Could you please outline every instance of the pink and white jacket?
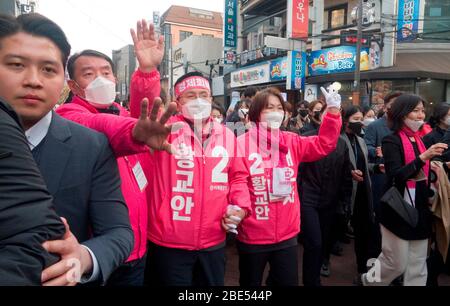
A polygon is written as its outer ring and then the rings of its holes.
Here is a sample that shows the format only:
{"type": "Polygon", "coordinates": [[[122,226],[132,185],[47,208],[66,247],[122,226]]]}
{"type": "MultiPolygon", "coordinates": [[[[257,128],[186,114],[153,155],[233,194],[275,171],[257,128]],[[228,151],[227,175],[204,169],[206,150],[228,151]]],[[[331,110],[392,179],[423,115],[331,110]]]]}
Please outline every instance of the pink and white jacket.
{"type": "MultiPolygon", "coordinates": [[[[148,215],[148,206],[147,193],[148,185],[143,191],[139,186],[133,170],[140,163],[142,168],[148,163],[149,155],[149,148],[143,144],[135,142],[132,137],[132,131],[138,119],[131,118],[128,111],[116,103],[113,104],[120,110],[119,116],[99,113],[97,109],[86,101],[76,96],[75,95],[71,103],[65,104],[57,109],[57,113],[65,118],[102,133],[106,135],[116,156],[122,183],[121,187],[123,195],[129,211],[130,221],[134,234],[134,247],[130,256],[127,261],[132,261],[143,257],[146,253],[147,241],[148,215]]],[[[133,91],[130,98],[136,104],[140,105],[137,101],[141,101],[145,96],[152,100],[159,95],[160,91],[159,78],[159,72],[155,71],[149,74],[145,74],[137,70],[133,77],[132,84],[133,91]]]]}
{"type": "Polygon", "coordinates": [[[247,182],[251,197],[252,215],[241,223],[238,229],[238,240],[244,243],[261,245],[274,244],[293,238],[300,232],[300,204],[296,180],[298,172],[298,167],[301,162],[312,162],[323,158],[332,152],[336,147],[342,123],[340,115],[327,114],[324,118],[318,136],[304,137],[288,132],[280,132],[274,141],[275,147],[279,147],[280,151],[286,150],[279,158],[274,159],[274,149],[261,143],[261,131],[256,127],[238,138],[239,151],[245,152],[245,166],[250,175],[247,182]],[[274,167],[289,168],[289,178],[292,188],[292,193],[288,196],[280,199],[272,195],[272,187],[273,171],[274,167]],[[264,152],[261,147],[269,149],[264,152]]]}
{"type": "Polygon", "coordinates": [[[168,141],[180,152],[174,156],[165,152],[154,151],[146,168],[150,181],[148,197],[150,202],[149,211],[149,227],[148,238],[154,243],[164,247],[188,250],[201,250],[217,246],[225,241],[226,233],[220,224],[229,204],[237,205],[246,210],[250,215],[250,197],[247,186],[248,171],[245,167],[243,159],[237,156],[236,138],[233,133],[225,127],[214,122],[208,140],[202,142],[195,134],[183,117],[179,115],[171,118],[168,124],[179,122],[183,124],[182,128],[169,136],[168,141]]]}

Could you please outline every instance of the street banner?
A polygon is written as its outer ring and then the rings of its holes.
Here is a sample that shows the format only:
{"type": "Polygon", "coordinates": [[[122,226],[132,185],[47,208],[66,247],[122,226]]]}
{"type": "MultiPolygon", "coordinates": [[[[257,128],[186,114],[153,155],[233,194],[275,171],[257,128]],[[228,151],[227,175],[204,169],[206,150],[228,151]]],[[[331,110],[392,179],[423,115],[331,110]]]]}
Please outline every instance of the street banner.
{"type": "Polygon", "coordinates": [[[283,58],[278,58],[270,62],[270,78],[271,82],[282,81],[286,80],[288,72],[288,61],[287,57],[281,57],[283,58]]]}
{"type": "MultiPolygon", "coordinates": [[[[321,50],[313,51],[308,58],[309,76],[315,76],[320,75],[355,71],[356,65],[356,47],[352,46],[339,46],[341,47],[330,48],[321,50]]],[[[361,63],[360,70],[365,71],[370,70],[370,60],[369,55],[370,53],[369,48],[362,48],[361,53],[361,63]]]]}
{"type": "Polygon", "coordinates": [[[231,48],[235,49],[237,46],[237,0],[225,0],[225,7],[224,30],[224,48],[231,48]]]}
{"type": "Polygon", "coordinates": [[[288,13],[287,28],[288,26],[287,33],[287,38],[298,39],[308,39],[309,22],[308,24],[309,18],[309,0],[287,0],[288,7],[287,9],[288,13]]]}
{"type": "Polygon", "coordinates": [[[265,64],[259,65],[254,66],[243,69],[241,69],[231,73],[231,85],[230,83],[231,88],[234,88],[259,84],[268,83],[270,82],[270,63],[266,62],[265,64]]]}
{"type": "Polygon", "coordinates": [[[419,22],[420,0],[399,0],[398,13],[398,24],[397,41],[400,42],[412,40],[418,32],[419,28],[419,22]]]}
{"type": "Polygon", "coordinates": [[[286,90],[303,90],[305,83],[305,79],[306,73],[305,75],[306,65],[306,53],[297,51],[288,51],[288,71],[286,85],[286,90]]]}

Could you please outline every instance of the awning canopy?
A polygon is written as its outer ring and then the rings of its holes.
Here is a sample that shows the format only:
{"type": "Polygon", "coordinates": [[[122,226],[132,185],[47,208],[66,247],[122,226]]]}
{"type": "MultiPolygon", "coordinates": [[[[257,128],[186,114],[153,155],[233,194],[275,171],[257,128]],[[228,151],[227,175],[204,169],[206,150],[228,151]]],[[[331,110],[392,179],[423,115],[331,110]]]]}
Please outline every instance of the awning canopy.
{"type": "MultiPolygon", "coordinates": [[[[396,62],[393,67],[376,69],[369,71],[361,72],[361,80],[399,79],[424,78],[439,79],[450,80],[450,52],[423,52],[419,53],[403,53],[397,54],[396,62]]],[[[308,77],[307,82],[311,84],[318,83],[323,83],[333,81],[354,81],[354,72],[349,73],[337,73],[337,74],[308,77]]]]}

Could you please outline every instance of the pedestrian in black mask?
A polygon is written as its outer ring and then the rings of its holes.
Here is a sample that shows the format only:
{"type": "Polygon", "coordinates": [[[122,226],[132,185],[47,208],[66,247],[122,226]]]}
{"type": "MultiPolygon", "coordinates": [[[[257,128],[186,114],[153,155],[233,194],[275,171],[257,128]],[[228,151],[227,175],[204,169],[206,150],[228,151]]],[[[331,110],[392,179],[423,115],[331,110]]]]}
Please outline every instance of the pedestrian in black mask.
{"type": "Polygon", "coordinates": [[[311,102],[308,106],[308,113],[309,123],[305,124],[301,130],[302,135],[310,131],[316,130],[320,127],[322,120],[322,115],[326,108],[326,103],[320,100],[318,100],[311,102]]]}
{"type": "Polygon", "coordinates": [[[370,177],[370,173],[380,173],[384,171],[384,167],[379,165],[369,164],[368,159],[368,150],[363,138],[360,137],[363,126],[363,113],[361,107],[352,105],[343,109],[342,113],[343,121],[343,131],[342,135],[349,149],[350,160],[352,167],[353,189],[351,210],[352,214],[350,223],[352,227],[355,238],[355,250],[357,262],[357,272],[359,276],[367,271],[368,260],[372,258],[376,258],[381,249],[381,242],[380,229],[375,217],[375,213],[373,205],[372,188],[370,177]]]}

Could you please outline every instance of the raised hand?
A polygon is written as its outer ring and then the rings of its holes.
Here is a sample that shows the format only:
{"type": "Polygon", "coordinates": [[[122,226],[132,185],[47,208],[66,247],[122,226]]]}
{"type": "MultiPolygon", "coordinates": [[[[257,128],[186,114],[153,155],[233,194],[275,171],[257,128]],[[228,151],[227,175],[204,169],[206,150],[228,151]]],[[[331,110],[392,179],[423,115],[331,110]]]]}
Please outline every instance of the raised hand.
{"type": "Polygon", "coordinates": [[[139,63],[139,69],[143,72],[148,73],[152,71],[160,65],[164,56],[164,37],[162,36],[158,39],[155,34],[154,25],[152,24],[148,25],[144,18],[142,21],[138,21],[136,31],[133,29],[130,30],[134,45],[136,56],[139,63]]]}
{"type": "Polygon", "coordinates": [[[325,97],[327,105],[327,108],[336,108],[339,110],[341,106],[341,97],[338,92],[338,91],[333,88],[333,86],[330,86],[328,92],[322,87],[321,86],[321,90],[323,94],[325,97]]]}
{"type": "Polygon", "coordinates": [[[157,119],[159,110],[162,103],[162,99],[158,98],[155,99],[150,118],[148,108],[149,102],[146,97],[141,103],[141,115],[133,130],[133,138],[137,141],[144,143],[149,147],[155,150],[165,151],[171,154],[175,152],[170,143],[168,143],[167,138],[172,131],[175,131],[183,126],[177,124],[166,126],[167,122],[176,111],[177,107],[176,103],[172,102],[159,121],[157,119]]]}

